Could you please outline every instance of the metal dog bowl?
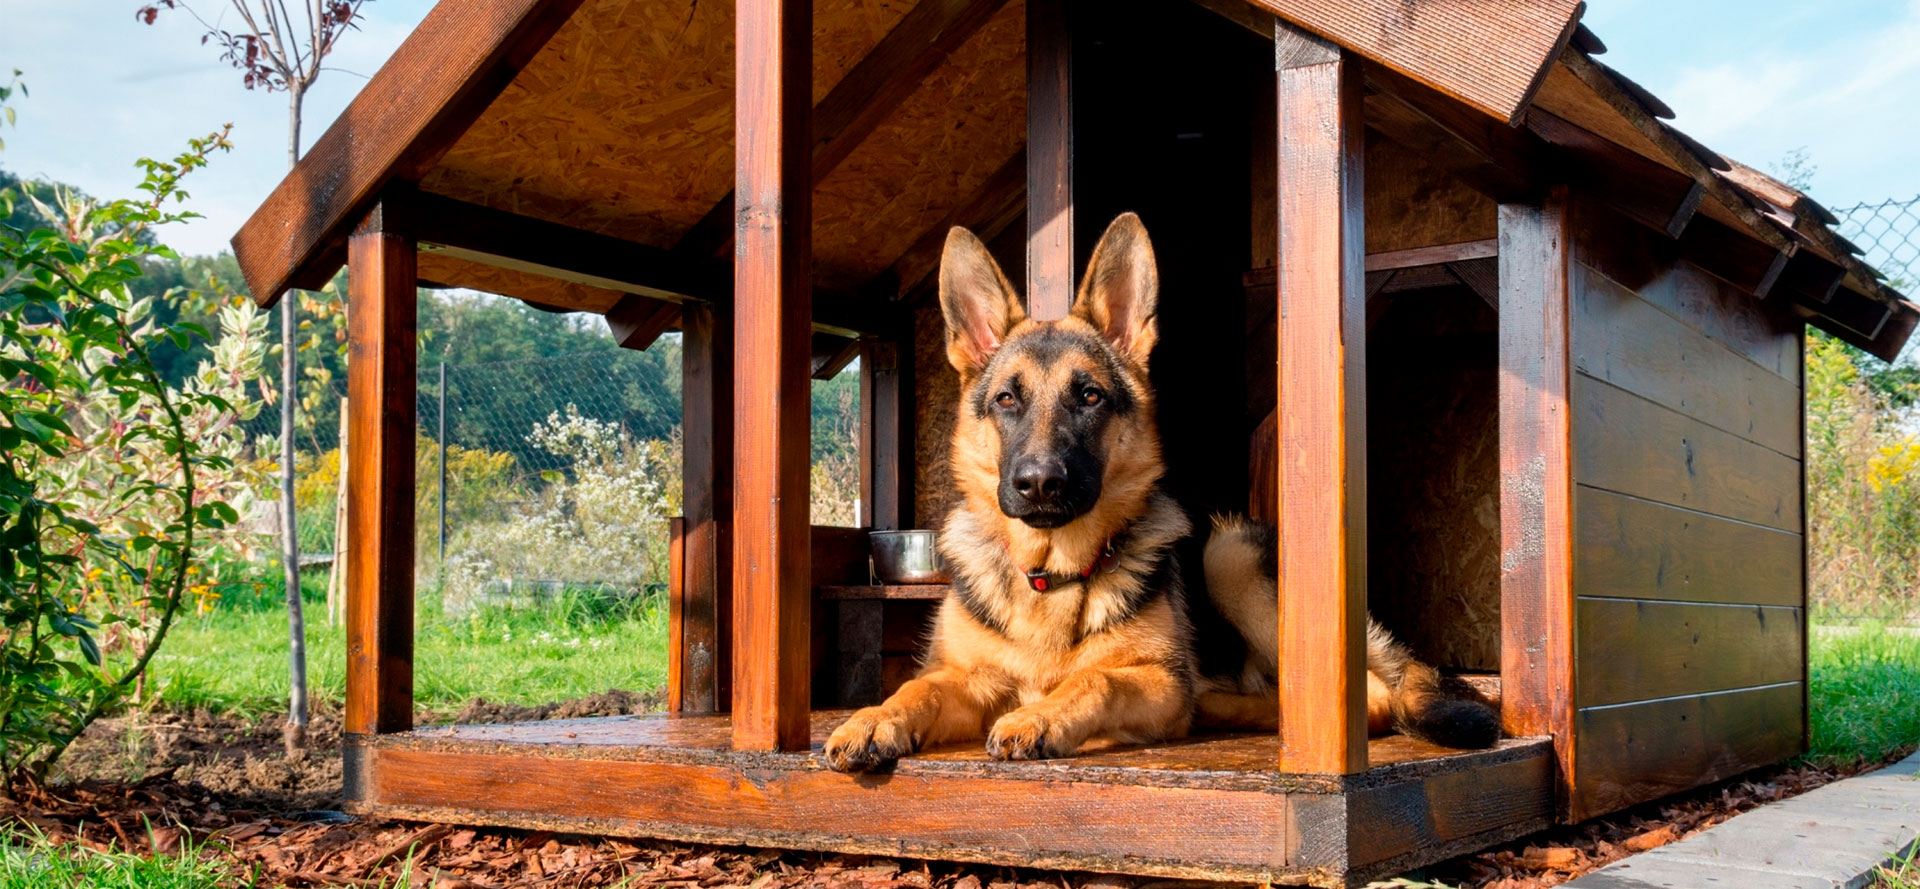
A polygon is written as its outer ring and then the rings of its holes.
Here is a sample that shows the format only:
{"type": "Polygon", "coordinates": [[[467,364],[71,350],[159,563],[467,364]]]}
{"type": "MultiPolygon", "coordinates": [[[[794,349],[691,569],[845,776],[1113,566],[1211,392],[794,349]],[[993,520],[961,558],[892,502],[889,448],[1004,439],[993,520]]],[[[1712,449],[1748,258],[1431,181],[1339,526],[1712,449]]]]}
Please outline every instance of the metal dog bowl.
{"type": "Polygon", "coordinates": [[[873,569],[876,578],[883,584],[934,584],[950,582],[950,576],[936,547],[936,533],[930,530],[870,531],[873,569]]]}

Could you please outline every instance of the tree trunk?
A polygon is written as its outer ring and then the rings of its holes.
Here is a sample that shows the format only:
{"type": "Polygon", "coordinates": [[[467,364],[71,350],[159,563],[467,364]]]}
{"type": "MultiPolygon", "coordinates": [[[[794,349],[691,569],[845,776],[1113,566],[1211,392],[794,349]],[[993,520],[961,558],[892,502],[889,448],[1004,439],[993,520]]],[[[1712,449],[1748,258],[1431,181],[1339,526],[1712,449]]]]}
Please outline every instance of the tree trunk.
{"type": "MultiPolygon", "coordinates": [[[[295,414],[297,398],[296,339],[297,335],[296,298],[291,291],[282,295],[281,306],[282,379],[281,392],[281,445],[282,553],[290,638],[290,708],[283,738],[289,756],[305,748],[308,722],[308,700],[303,607],[299,578],[299,550],[295,496],[295,414]]],[[[304,84],[290,83],[288,156],[290,169],[297,163],[300,153],[300,134],[304,84]]]]}

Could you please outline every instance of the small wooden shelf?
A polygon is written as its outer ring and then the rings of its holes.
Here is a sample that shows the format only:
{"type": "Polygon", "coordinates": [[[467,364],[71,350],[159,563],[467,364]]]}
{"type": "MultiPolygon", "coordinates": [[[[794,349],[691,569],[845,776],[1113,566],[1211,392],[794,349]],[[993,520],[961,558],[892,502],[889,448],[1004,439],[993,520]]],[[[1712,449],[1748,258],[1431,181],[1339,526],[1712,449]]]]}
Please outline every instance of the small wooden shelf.
{"type": "Polygon", "coordinates": [[[893,585],[823,585],[815,588],[818,598],[825,600],[938,600],[945,598],[952,586],[946,584],[897,584],[893,585]]]}

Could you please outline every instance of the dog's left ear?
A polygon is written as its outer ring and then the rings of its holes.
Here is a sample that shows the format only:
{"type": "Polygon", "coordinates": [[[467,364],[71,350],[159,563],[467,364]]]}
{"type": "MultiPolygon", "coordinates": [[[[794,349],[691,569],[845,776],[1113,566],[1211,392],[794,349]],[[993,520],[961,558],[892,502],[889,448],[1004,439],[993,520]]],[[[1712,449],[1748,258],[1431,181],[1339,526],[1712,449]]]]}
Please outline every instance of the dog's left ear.
{"type": "Polygon", "coordinates": [[[1157,338],[1158,273],[1152,247],[1143,223],[1136,214],[1129,212],[1118,217],[1105,231],[1093,254],[1071,313],[1093,325],[1125,357],[1144,369],[1157,338]]]}

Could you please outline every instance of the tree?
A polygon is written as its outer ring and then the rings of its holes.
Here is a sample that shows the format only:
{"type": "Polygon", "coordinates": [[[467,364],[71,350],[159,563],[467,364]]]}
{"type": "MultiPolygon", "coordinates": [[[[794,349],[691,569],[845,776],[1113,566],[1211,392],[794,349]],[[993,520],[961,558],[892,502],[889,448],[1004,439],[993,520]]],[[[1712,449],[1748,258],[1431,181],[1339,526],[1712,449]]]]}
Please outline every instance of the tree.
{"type": "MultiPolygon", "coordinates": [[[[303,100],[323,70],[322,63],[349,29],[354,29],[364,0],[232,0],[226,2],[242,23],[233,32],[207,21],[184,0],[161,0],[138,8],[135,17],[151,25],[163,10],[183,10],[205,28],[201,43],[219,46],[222,59],[242,72],[245,88],[289,93],[288,163],[290,168],[299,161],[303,100]],[[294,20],[289,5],[303,13],[303,21],[294,20]]],[[[296,299],[289,294],[281,300],[281,510],[282,554],[289,622],[290,652],[290,697],[286,741],[289,752],[305,746],[308,715],[303,608],[298,577],[299,559],[294,491],[297,390],[296,299]]]]}

